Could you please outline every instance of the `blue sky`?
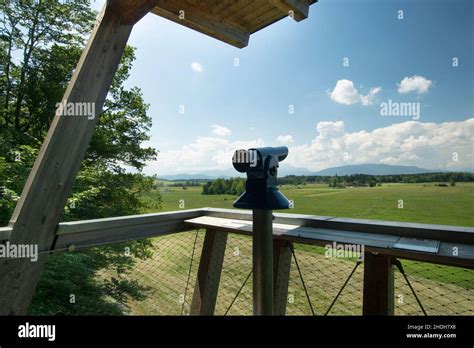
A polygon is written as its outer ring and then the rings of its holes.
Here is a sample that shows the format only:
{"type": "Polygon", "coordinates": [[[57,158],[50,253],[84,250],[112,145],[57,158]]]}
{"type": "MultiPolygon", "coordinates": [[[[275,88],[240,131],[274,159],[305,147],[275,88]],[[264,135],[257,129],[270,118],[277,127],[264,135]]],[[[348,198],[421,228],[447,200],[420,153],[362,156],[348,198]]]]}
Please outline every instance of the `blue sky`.
{"type": "MultiPolygon", "coordinates": [[[[472,1],[404,0],[322,0],[311,6],[309,19],[299,22],[286,18],[252,35],[248,47],[239,49],[152,14],[148,15],[134,27],[129,43],[137,48],[137,59],[127,85],[141,87],[153,121],[150,144],[160,150],[159,158],[144,169],[147,174],[197,173],[206,169],[230,169],[232,152],[237,148],[286,144],[291,150],[286,164],[316,170],[344,164],[377,163],[416,165],[420,167],[457,170],[474,167],[474,114],[473,25],[474,11],[472,1]],[[381,104],[390,100],[394,103],[419,103],[420,113],[394,117],[381,115],[381,104]],[[453,57],[458,59],[458,67],[453,66],[453,57]],[[348,58],[349,66],[344,66],[344,58],[348,58]],[[184,106],[184,114],[180,112],[180,105],[184,106]],[[288,113],[292,105],[295,113],[288,113]]],[[[99,9],[104,1],[94,1],[93,7],[99,9]]]]}

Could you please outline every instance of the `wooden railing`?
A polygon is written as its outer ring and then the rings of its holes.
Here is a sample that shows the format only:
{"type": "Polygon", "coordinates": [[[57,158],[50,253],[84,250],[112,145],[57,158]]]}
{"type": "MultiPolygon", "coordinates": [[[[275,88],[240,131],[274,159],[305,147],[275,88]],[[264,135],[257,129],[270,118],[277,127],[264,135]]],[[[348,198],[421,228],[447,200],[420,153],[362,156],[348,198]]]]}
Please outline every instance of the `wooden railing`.
{"type": "MultiPolygon", "coordinates": [[[[398,258],[474,269],[474,228],[466,227],[355,219],[280,213],[274,213],[274,256],[275,314],[285,314],[291,258],[292,243],[298,243],[323,246],[334,242],[346,245],[364,245],[364,265],[363,314],[393,315],[394,287],[394,278],[393,271],[398,258]],[[427,252],[398,248],[394,247],[401,237],[438,241],[438,252],[427,252]]],[[[197,228],[205,228],[206,231],[191,308],[191,314],[213,314],[214,312],[228,233],[252,235],[252,216],[250,211],[209,208],[198,209],[60,223],[57,229],[54,245],[50,250],[39,250],[43,253],[68,251],[177,233],[197,228]]],[[[0,231],[0,241],[8,241],[12,227],[2,227],[0,231]]]]}

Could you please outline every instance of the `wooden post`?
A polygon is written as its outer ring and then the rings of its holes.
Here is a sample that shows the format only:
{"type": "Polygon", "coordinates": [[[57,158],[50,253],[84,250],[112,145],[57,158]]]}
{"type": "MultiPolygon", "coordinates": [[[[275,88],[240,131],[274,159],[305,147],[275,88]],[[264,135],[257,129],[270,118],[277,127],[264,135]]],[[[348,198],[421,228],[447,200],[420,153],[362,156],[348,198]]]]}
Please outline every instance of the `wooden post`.
{"type": "MultiPolygon", "coordinates": [[[[94,29],[75,70],[62,101],[62,105],[83,105],[88,102],[96,108],[93,120],[83,115],[63,115],[60,109],[56,114],[23,190],[22,194],[10,221],[13,227],[10,238],[10,244],[36,244],[40,252],[50,250],[54,241],[56,228],[84,156],[110,86],[129,36],[134,24],[156,4],[157,0],[109,0],[98,18],[94,29]],[[124,17],[120,12],[128,6],[136,11],[126,11],[124,17]]],[[[26,313],[46,258],[44,254],[39,257],[37,262],[32,262],[28,259],[15,259],[0,262],[0,315],[21,315],[26,313]]]]}
{"type": "Polygon", "coordinates": [[[392,263],[392,257],[385,255],[366,252],[364,255],[364,268],[363,315],[394,315],[394,269],[392,263]]]}
{"type": "Polygon", "coordinates": [[[224,258],[228,232],[207,229],[201,255],[197,278],[191,305],[190,315],[213,315],[214,313],[221,274],[224,258]]]}
{"type": "Polygon", "coordinates": [[[288,241],[277,239],[273,239],[273,256],[274,278],[273,277],[274,285],[274,315],[278,315],[282,316],[286,315],[286,309],[288,298],[288,289],[290,274],[292,255],[292,243],[288,241]]]}

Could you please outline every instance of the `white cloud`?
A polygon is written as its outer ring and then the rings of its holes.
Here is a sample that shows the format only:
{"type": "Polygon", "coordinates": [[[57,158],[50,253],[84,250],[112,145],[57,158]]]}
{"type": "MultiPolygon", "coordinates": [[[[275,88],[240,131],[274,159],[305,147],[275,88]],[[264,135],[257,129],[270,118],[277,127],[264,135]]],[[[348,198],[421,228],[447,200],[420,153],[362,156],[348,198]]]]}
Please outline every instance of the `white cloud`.
{"type": "Polygon", "coordinates": [[[229,136],[231,133],[231,131],[227,128],[223,126],[217,125],[212,125],[212,132],[216,135],[222,137],[229,136]]]}
{"type": "Polygon", "coordinates": [[[185,145],[175,150],[165,151],[160,152],[157,161],[150,163],[147,167],[146,172],[152,174],[164,175],[186,173],[193,174],[208,170],[220,170],[232,168],[232,157],[236,149],[245,149],[265,146],[262,139],[243,141],[236,141],[232,142],[225,138],[217,137],[198,137],[193,143],[185,145]]]}
{"type": "Polygon", "coordinates": [[[330,94],[331,99],[336,102],[340,104],[350,105],[360,103],[365,106],[372,104],[377,94],[381,91],[382,87],[375,87],[370,89],[368,94],[366,95],[359,94],[358,90],[354,86],[353,81],[343,79],[337,81],[336,85],[333,90],[330,94]]]}
{"type": "Polygon", "coordinates": [[[338,103],[347,105],[356,104],[360,99],[357,90],[354,86],[352,81],[343,79],[337,81],[336,85],[330,95],[332,100],[338,103]]]}
{"type": "Polygon", "coordinates": [[[370,89],[368,94],[366,96],[360,95],[361,103],[361,104],[365,106],[373,104],[373,100],[375,99],[376,94],[377,94],[383,89],[380,87],[376,87],[370,89]]]}
{"type": "Polygon", "coordinates": [[[192,62],[191,65],[191,69],[196,72],[203,72],[204,69],[203,68],[202,64],[201,64],[198,62],[192,62]]]}
{"type": "MultiPolygon", "coordinates": [[[[377,163],[412,165],[429,169],[454,170],[474,167],[474,117],[463,121],[439,123],[424,123],[416,121],[408,121],[369,131],[347,132],[343,121],[331,121],[319,122],[316,126],[317,136],[308,144],[289,147],[289,155],[282,165],[288,164],[309,169],[315,171],[331,167],[350,164],[377,163]],[[453,162],[453,153],[458,153],[458,160],[453,162]]],[[[175,150],[159,152],[158,160],[147,166],[146,173],[159,175],[183,173],[198,173],[206,170],[225,169],[232,168],[231,159],[235,150],[265,146],[262,139],[234,141],[221,137],[198,137],[193,143],[182,146],[175,150]]]]}
{"type": "Polygon", "coordinates": [[[316,127],[318,134],[311,144],[291,147],[289,151],[289,156],[285,162],[298,167],[304,167],[314,171],[326,168],[350,164],[379,163],[410,165],[431,169],[450,170],[474,167],[474,117],[464,121],[439,123],[423,123],[415,121],[408,121],[369,131],[347,132],[343,121],[329,122],[319,122],[316,127]],[[453,162],[453,155],[457,151],[459,160],[453,162]]]}
{"type": "Polygon", "coordinates": [[[398,93],[404,93],[415,92],[421,94],[428,92],[429,88],[432,86],[433,82],[421,76],[415,75],[411,77],[405,77],[398,85],[398,93]]]}
{"type": "Polygon", "coordinates": [[[276,138],[276,142],[277,142],[281,144],[286,144],[284,145],[292,144],[294,141],[293,137],[290,135],[281,135],[276,138]]]}

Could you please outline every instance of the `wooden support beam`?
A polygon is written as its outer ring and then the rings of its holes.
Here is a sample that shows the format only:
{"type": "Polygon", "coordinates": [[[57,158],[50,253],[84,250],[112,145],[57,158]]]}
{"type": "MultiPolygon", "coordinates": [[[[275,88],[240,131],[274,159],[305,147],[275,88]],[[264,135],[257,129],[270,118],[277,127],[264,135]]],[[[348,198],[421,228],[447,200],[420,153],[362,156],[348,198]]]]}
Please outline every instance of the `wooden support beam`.
{"type": "Polygon", "coordinates": [[[190,315],[213,315],[214,313],[219,286],[226,246],[228,233],[226,232],[207,229],[201,255],[197,278],[191,305],[190,315]]]}
{"type": "Polygon", "coordinates": [[[272,4],[283,12],[290,16],[296,21],[300,21],[305,19],[308,17],[310,2],[309,0],[269,0],[272,4]]]}
{"type": "Polygon", "coordinates": [[[392,257],[387,255],[377,254],[369,252],[365,252],[364,257],[364,274],[363,297],[363,315],[394,315],[394,268],[392,264],[392,257]]]}
{"type": "MultiPolygon", "coordinates": [[[[10,221],[10,226],[13,226],[10,237],[10,244],[36,244],[39,250],[49,250],[52,246],[60,217],[78,172],[116,70],[133,26],[130,22],[136,21],[145,13],[137,7],[149,8],[150,0],[133,1],[133,6],[137,6],[134,19],[131,13],[126,19],[126,24],[118,10],[119,0],[109,0],[98,18],[90,38],[82,54],[62,101],[62,105],[72,106],[89,104],[95,108],[95,115],[64,115],[59,107],[23,190],[22,194],[10,221]]],[[[0,262],[0,315],[19,315],[26,314],[46,257],[42,254],[36,263],[26,259],[16,259],[0,262]]]]}
{"type": "Polygon", "coordinates": [[[274,283],[274,315],[278,315],[282,316],[286,315],[286,310],[288,299],[288,289],[290,274],[292,255],[292,243],[288,241],[280,239],[273,239],[273,261],[274,275],[273,279],[274,283]]]}
{"type": "Polygon", "coordinates": [[[151,10],[151,12],[177,23],[183,25],[217,39],[239,48],[247,47],[250,33],[246,30],[224,20],[214,17],[208,13],[202,11],[186,2],[179,3],[175,1],[160,0],[157,6],[151,10]]]}
{"type": "Polygon", "coordinates": [[[127,24],[134,24],[140,20],[144,16],[158,3],[158,0],[108,0],[111,7],[122,19],[122,23],[127,24]]]}

